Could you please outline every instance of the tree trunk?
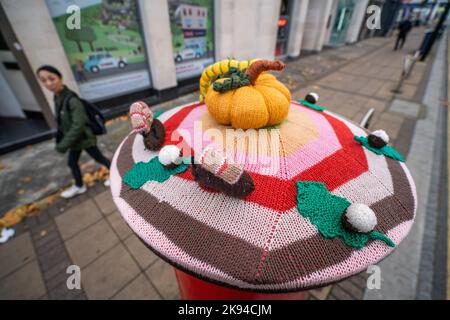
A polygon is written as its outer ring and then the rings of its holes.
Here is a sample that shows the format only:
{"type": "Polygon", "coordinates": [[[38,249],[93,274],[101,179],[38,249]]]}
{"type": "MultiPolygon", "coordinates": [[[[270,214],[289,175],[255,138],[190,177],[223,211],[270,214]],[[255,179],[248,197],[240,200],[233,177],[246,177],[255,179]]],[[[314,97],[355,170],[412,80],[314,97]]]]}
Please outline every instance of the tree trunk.
{"type": "Polygon", "coordinates": [[[79,52],[83,52],[83,51],[80,41],[76,41],[78,48],[79,52]]]}

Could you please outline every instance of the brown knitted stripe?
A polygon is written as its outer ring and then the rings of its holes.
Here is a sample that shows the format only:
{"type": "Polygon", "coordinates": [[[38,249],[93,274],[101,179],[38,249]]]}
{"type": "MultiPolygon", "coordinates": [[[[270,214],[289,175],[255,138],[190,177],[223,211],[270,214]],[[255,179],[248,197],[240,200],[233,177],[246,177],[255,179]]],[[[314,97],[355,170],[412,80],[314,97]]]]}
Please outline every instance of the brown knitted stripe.
{"type": "Polygon", "coordinates": [[[411,219],[414,217],[415,207],[415,203],[413,191],[407,176],[400,162],[394,159],[386,158],[388,166],[392,176],[397,178],[394,181],[394,192],[398,199],[403,205],[407,212],[404,222],[411,219]]]}
{"type": "Polygon", "coordinates": [[[262,271],[257,280],[258,283],[263,284],[283,283],[292,281],[307,276],[312,273],[340,263],[349,258],[355,249],[348,246],[339,238],[327,239],[318,234],[308,238],[296,241],[284,247],[269,252],[262,271]]]}
{"type": "Polygon", "coordinates": [[[405,172],[398,161],[386,157],[387,165],[393,179],[394,194],[371,205],[371,209],[376,213],[378,222],[377,226],[374,230],[384,233],[404,222],[414,218],[414,195],[405,172]]]}
{"type": "MultiPolygon", "coordinates": [[[[291,281],[307,275],[313,272],[342,262],[350,256],[353,250],[347,246],[338,238],[330,239],[326,239],[319,235],[306,239],[297,241],[277,250],[271,251],[268,255],[261,275],[259,280],[264,284],[291,281]],[[280,273],[278,268],[283,265],[283,272],[280,273]],[[316,253],[320,252],[320,256],[316,253]]],[[[414,196],[405,172],[397,160],[386,158],[390,173],[393,178],[394,195],[385,198],[370,206],[377,216],[378,224],[375,230],[386,233],[403,222],[413,219],[414,215],[414,196]]]]}
{"type": "MultiPolygon", "coordinates": [[[[142,190],[132,190],[126,185],[122,183],[121,197],[150,224],[161,232],[182,251],[197,259],[205,262],[237,279],[256,284],[278,282],[273,276],[269,277],[270,281],[266,282],[266,271],[255,282],[256,269],[259,264],[263,252],[262,248],[253,245],[237,237],[219,231],[172,207],[167,202],[159,202],[157,198],[142,190]],[[208,241],[206,246],[205,239],[208,241]]],[[[283,273],[289,281],[335,264],[348,257],[351,253],[352,249],[344,245],[342,241],[337,239],[328,240],[319,235],[298,241],[282,249],[276,251],[274,257],[279,253],[282,260],[289,256],[283,256],[286,252],[290,255],[291,250],[305,252],[294,263],[290,262],[272,265],[266,267],[271,275],[270,268],[276,268],[276,275],[283,273]],[[328,252],[322,260],[317,259],[317,252],[324,252],[328,252]],[[307,248],[319,248],[312,251],[307,248]]],[[[134,137],[130,135],[123,145],[117,160],[117,166],[121,176],[133,166],[132,155],[132,148],[134,137]]],[[[268,257],[273,257],[271,252],[268,257]]],[[[275,262],[280,260],[276,257],[275,262]]]]}
{"type": "MultiPolygon", "coordinates": [[[[121,197],[139,213],[143,216],[146,221],[166,235],[179,249],[200,260],[239,279],[250,283],[261,284],[271,284],[292,281],[320,270],[342,262],[350,256],[354,249],[347,246],[339,239],[326,239],[319,235],[297,241],[285,247],[270,252],[266,259],[264,267],[259,277],[255,280],[255,269],[258,264],[262,254],[262,249],[248,243],[241,239],[219,231],[201,222],[163,202],[159,203],[156,198],[142,190],[132,190],[123,184],[121,197]],[[205,246],[205,239],[208,239],[209,246],[205,246]]],[[[379,220],[380,225],[377,229],[384,232],[396,226],[402,222],[412,219],[414,211],[414,199],[406,175],[396,160],[388,161],[388,167],[395,178],[393,182],[395,194],[409,211],[402,210],[398,201],[391,196],[384,199],[371,207],[376,212],[384,212],[383,218],[379,220]],[[399,219],[385,219],[386,210],[393,212],[392,216],[397,215],[399,219]]],[[[128,137],[121,150],[118,158],[117,165],[121,176],[133,166],[132,152],[134,134],[128,137]]]]}
{"type": "Polygon", "coordinates": [[[127,171],[131,169],[134,165],[134,161],[132,155],[132,149],[137,132],[132,132],[126,139],[123,143],[117,159],[117,168],[120,176],[123,177],[127,171]]]}
{"type": "Polygon", "coordinates": [[[140,214],[145,221],[160,231],[173,243],[182,251],[195,258],[205,262],[232,276],[233,277],[250,283],[254,283],[254,278],[255,270],[260,260],[263,250],[239,238],[217,230],[202,222],[195,219],[183,212],[174,208],[165,202],[161,202],[155,197],[140,189],[136,190],[132,190],[127,185],[122,185],[121,196],[134,210],[140,214]]]}

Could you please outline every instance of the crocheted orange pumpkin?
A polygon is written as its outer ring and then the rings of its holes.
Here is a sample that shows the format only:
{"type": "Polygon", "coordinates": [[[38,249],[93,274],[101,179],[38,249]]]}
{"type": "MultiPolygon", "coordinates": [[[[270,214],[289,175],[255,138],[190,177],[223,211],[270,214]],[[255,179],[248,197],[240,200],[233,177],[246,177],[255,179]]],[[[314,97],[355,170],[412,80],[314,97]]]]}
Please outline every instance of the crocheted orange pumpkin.
{"type": "Polygon", "coordinates": [[[281,61],[253,60],[246,69],[242,70],[238,68],[229,68],[227,72],[217,77],[209,87],[206,94],[205,101],[208,110],[219,124],[230,125],[235,128],[247,129],[252,128],[258,128],[280,124],[287,116],[291,99],[291,95],[288,89],[272,75],[264,71],[284,69],[285,65],[281,61]]]}

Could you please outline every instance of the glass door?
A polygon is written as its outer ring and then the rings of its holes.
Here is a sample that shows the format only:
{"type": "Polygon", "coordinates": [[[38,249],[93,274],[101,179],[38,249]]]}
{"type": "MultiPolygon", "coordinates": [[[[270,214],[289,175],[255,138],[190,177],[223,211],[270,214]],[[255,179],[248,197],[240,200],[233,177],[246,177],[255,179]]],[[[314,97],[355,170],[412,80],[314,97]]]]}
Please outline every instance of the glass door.
{"type": "Polygon", "coordinates": [[[355,0],[338,0],[336,15],[334,21],[333,27],[330,38],[330,45],[337,46],[345,44],[348,30],[353,12],[355,5],[355,0]]]}
{"type": "Polygon", "coordinates": [[[277,41],[276,43],[275,56],[279,58],[286,56],[287,47],[289,31],[290,17],[292,1],[288,0],[283,0],[281,3],[279,20],[278,21],[277,41]]]}

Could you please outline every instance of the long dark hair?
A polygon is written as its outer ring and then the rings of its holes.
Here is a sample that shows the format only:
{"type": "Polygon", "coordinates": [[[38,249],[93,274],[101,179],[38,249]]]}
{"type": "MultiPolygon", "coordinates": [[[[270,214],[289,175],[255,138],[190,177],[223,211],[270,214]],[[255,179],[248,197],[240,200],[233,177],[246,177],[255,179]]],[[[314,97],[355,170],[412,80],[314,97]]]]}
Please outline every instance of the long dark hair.
{"type": "Polygon", "coordinates": [[[39,74],[39,72],[44,71],[46,71],[54,74],[60,78],[62,78],[62,73],[56,68],[50,65],[42,65],[36,70],[36,74],[39,74]]]}

